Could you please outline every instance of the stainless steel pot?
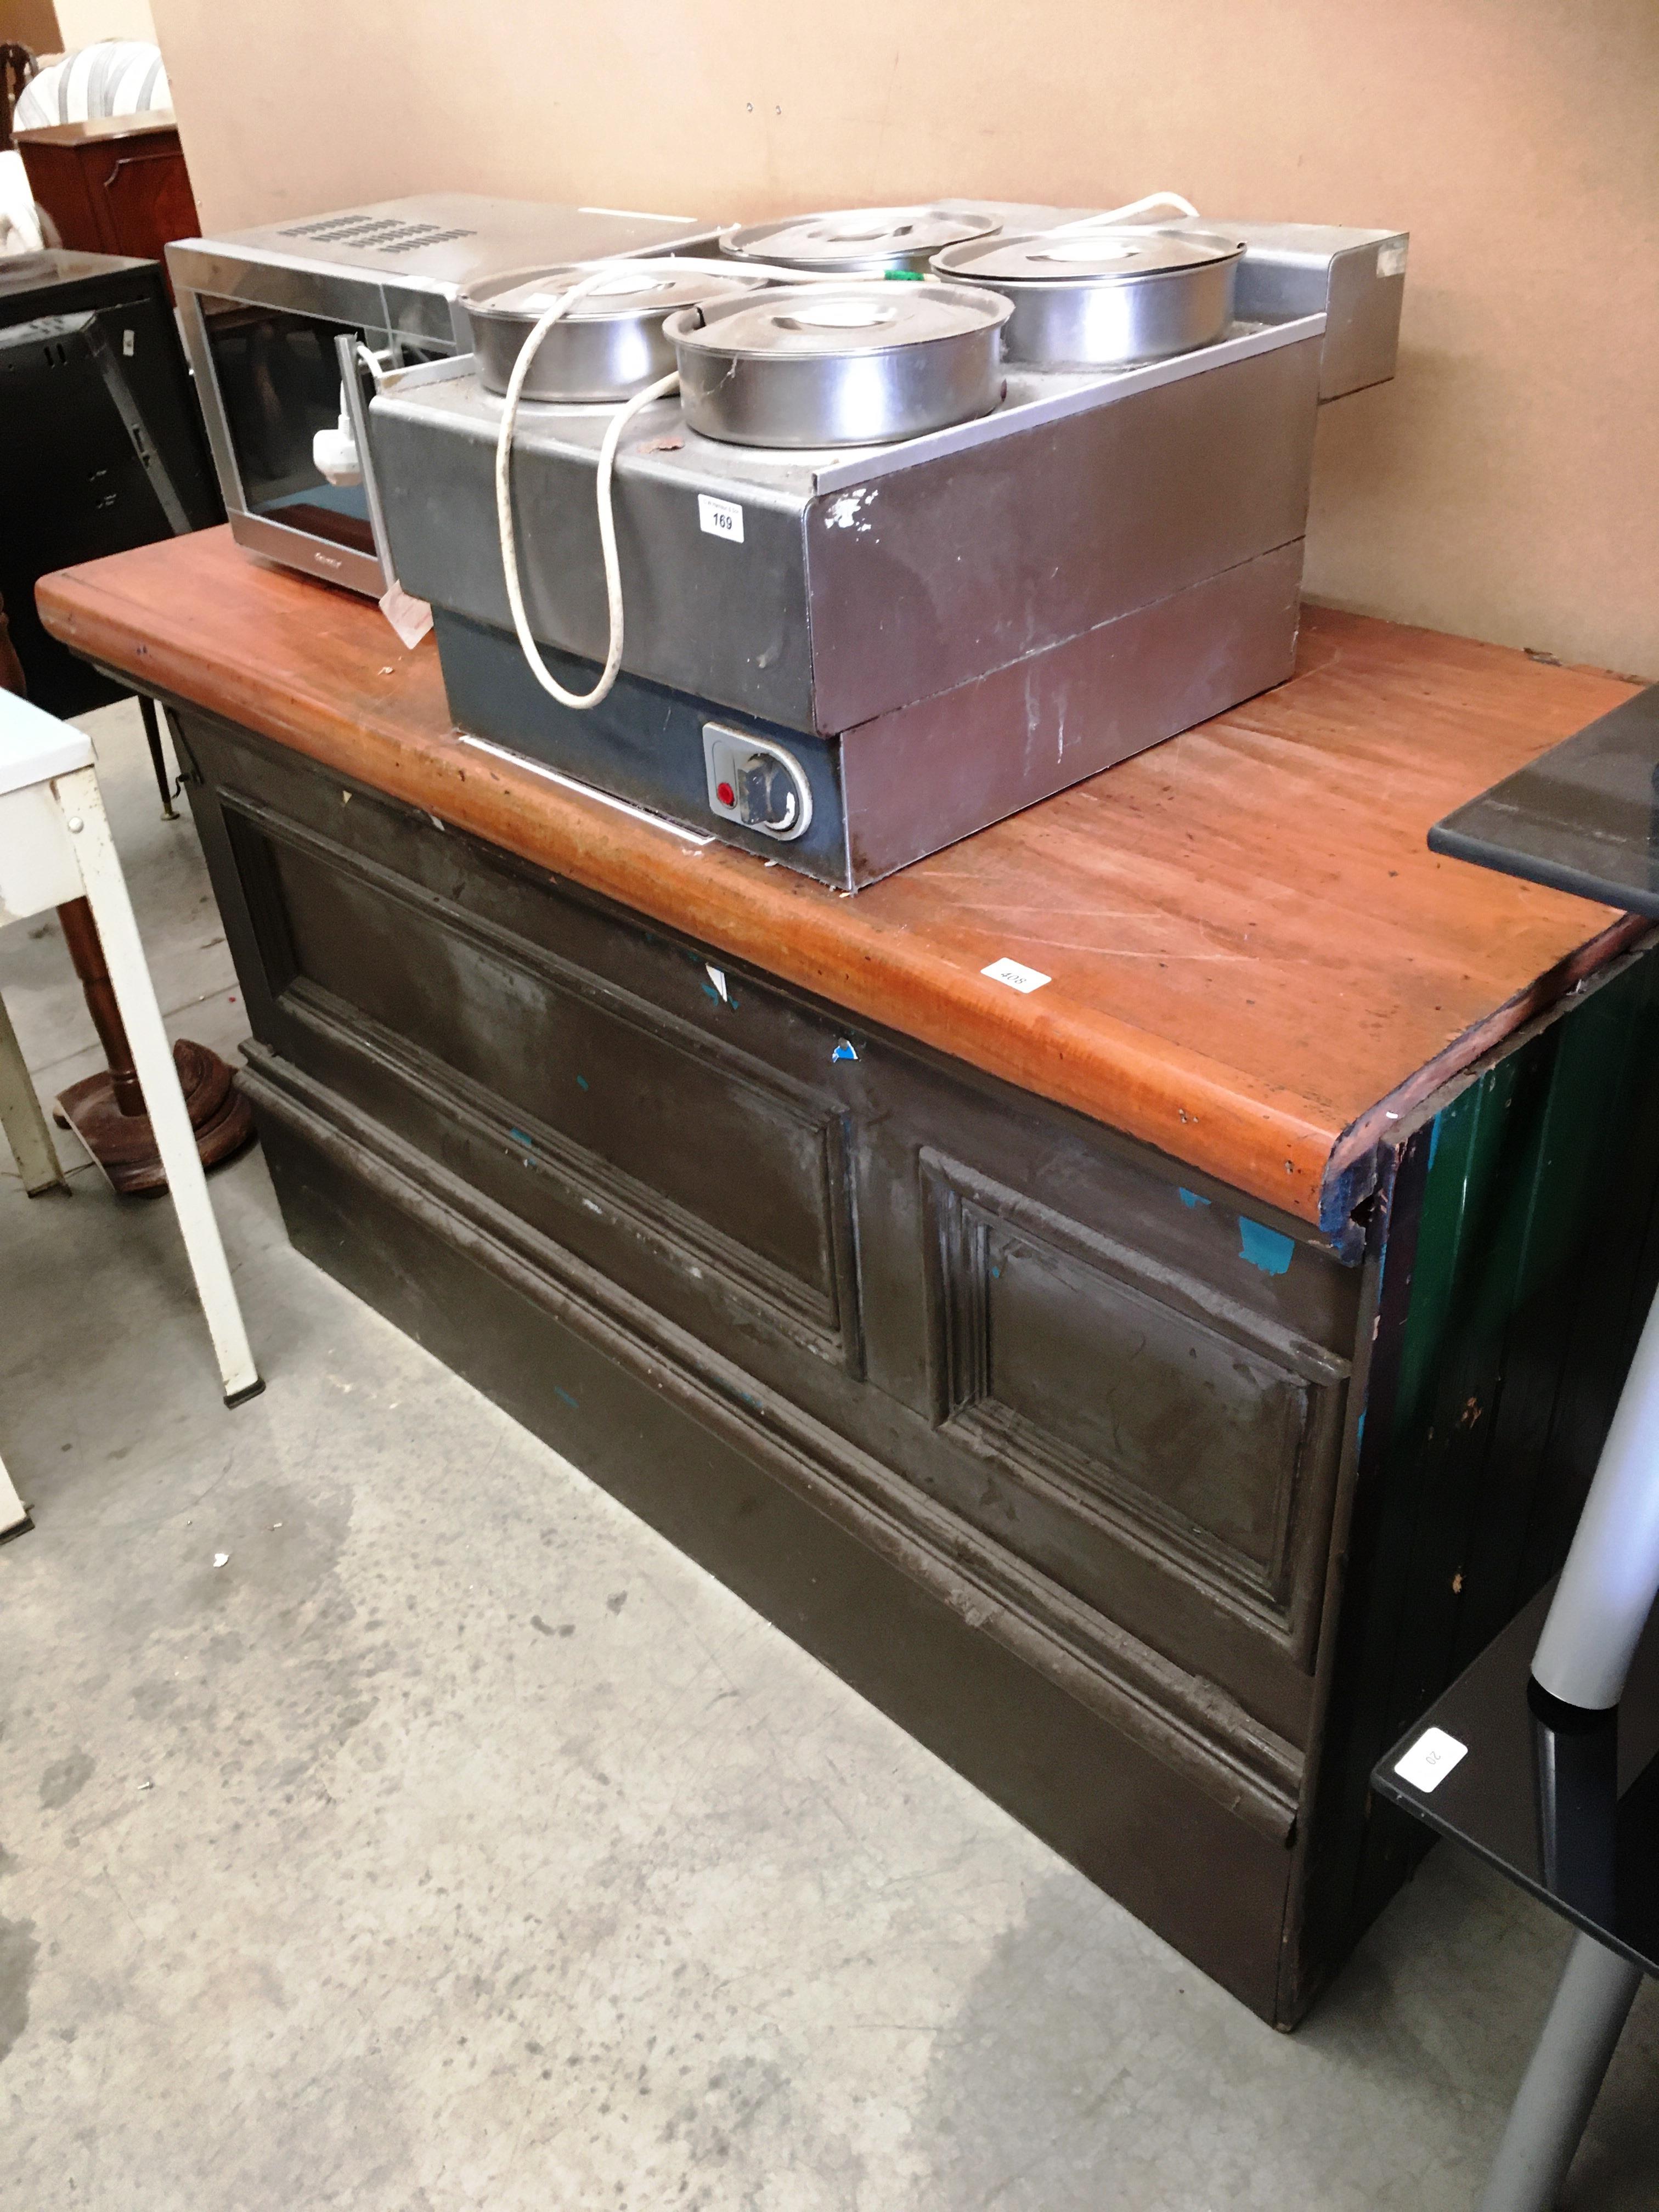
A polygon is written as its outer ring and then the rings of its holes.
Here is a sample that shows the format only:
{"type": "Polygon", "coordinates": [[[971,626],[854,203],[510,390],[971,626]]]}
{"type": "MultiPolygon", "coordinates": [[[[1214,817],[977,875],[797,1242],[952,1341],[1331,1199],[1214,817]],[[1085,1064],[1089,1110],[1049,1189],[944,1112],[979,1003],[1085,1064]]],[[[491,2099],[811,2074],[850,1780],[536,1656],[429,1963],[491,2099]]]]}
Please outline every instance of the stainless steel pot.
{"type": "Polygon", "coordinates": [[[951,279],[990,286],[1011,301],[1013,312],[1004,337],[1004,355],[1010,362],[1054,368],[1117,368],[1172,356],[1212,343],[1223,336],[1232,319],[1237,271],[1244,247],[1237,239],[1193,230],[1121,228],[998,236],[947,247],[934,257],[933,268],[951,279]]]}
{"type": "Polygon", "coordinates": [[[989,413],[1002,398],[1000,335],[1012,309],[998,294],[963,285],[873,281],[773,287],[744,298],[703,302],[672,316],[665,328],[678,354],[684,418],[694,430],[723,441],[772,447],[800,448],[889,443],[989,413]]]}
{"type": "Polygon", "coordinates": [[[989,235],[1000,228],[1000,218],[988,210],[951,210],[936,204],[820,213],[744,226],[723,238],[720,250],[728,256],[817,272],[878,275],[889,271],[925,272],[933,255],[947,246],[989,235]]]}
{"type": "MultiPolygon", "coordinates": [[[[617,267],[599,289],[579,300],[544,336],[522,394],[527,401],[562,402],[622,402],[673,370],[674,348],[663,331],[667,317],[696,301],[746,295],[762,282],[734,269],[728,278],[663,270],[645,258],[617,267]]],[[[488,390],[503,394],[529,331],[564,289],[592,270],[576,264],[504,273],[477,284],[462,295],[480,378],[488,390]]]]}

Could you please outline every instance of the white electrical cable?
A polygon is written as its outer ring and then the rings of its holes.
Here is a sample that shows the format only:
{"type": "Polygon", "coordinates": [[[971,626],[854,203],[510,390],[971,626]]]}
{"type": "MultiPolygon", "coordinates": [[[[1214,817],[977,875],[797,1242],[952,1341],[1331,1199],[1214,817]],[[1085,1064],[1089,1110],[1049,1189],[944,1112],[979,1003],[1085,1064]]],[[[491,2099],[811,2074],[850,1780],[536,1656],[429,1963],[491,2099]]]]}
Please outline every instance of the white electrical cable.
{"type": "Polygon", "coordinates": [[[540,687],[566,708],[587,711],[608,696],[620,670],[624,641],[624,611],[615,526],[612,480],[619,440],[630,420],[647,405],[678,390],[678,373],[666,375],[619,407],[608,426],[599,454],[595,490],[608,610],[609,635],[605,661],[599,679],[586,695],[569,692],[559,684],[544,661],[525,609],[512,509],[511,462],[516,422],[526,382],[545,336],[574,303],[613,281],[619,270],[704,274],[727,279],[747,276],[795,282],[851,282],[845,273],[803,272],[770,264],[690,256],[615,258],[598,265],[559,295],[530,330],[508,380],[496,443],[495,478],[499,540],[504,583],[515,630],[526,662],[540,687]]]}
{"type": "Polygon", "coordinates": [[[597,684],[586,694],[574,694],[561,685],[544,662],[524,605],[512,509],[510,467],[514,434],[525,384],[545,336],[572,305],[605,283],[612,272],[602,267],[574,284],[558,296],[532,328],[514,364],[504,398],[495,456],[496,511],[503,576],[515,630],[527,665],[540,687],[566,708],[584,711],[599,704],[612,689],[620,668],[623,642],[623,611],[611,483],[617,447],[626,423],[643,407],[678,389],[678,372],[659,380],[621,407],[612,417],[601,446],[597,477],[598,515],[608,605],[609,638],[605,663],[597,684]]]}
{"type": "Polygon", "coordinates": [[[1114,210],[1096,213],[1060,226],[1049,233],[1049,236],[1065,236],[1098,228],[1127,224],[1133,217],[1164,206],[1177,210],[1183,218],[1198,220],[1199,211],[1193,204],[1177,192],[1158,191],[1114,210]]]}
{"type": "MultiPolygon", "coordinates": [[[[657,257],[618,257],[597,264],[556,299],[529,331],[509,378],[497,437],[495,474],[499,542],[505,586],[516,634],[527,665],[540,687],[565,707],[582,712],[598,705],[610,694],[620,670],[624,644],[624,612],[611,488],[616,459],[623,433],[637,412],[678,390],[678,373],[665,376],[618,408],[607,428],[598,462],[596,496],[609,624],[607,653],[599,679],[586,695],[569,692],[557,682],[544,661],[525,607],[512,510],[511,465],[514,432],[526,382],[547,333],[576,301],[613,281],[619,270],[703,275],[720,280],[749,277],[794,284],[862,281],[845,271],[806,270],[733,258],[666,255],[657,257]]],[[[1125,205],[1060,226],[1048,235],[1061,236],[1126,223],[1129,218],[1163,207],[1196,219],[1198,210],[1180,194],[1159,191],[1125,205]]]]}

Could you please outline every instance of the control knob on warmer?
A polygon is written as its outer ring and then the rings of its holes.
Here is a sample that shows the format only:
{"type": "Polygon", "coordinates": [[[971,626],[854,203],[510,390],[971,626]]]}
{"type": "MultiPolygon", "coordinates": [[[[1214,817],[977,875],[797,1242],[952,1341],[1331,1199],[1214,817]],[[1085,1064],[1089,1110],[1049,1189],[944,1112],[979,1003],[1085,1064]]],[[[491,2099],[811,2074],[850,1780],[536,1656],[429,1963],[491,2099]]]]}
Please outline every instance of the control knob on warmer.
{"type": "Polygon", "coordinates": [[[708,803],[713,812],[780,842],[791,842],[801,836],[811,822],[811,792],[803,764],[781,744],[711,721],[702,726],[708,803]]]}
{"type": "Polygon", "coordinates": [[[764,753],[754,752],[740,764],[738,771],[737,817],[748,826],[782,834],[793,828],[800,813],[800,800],[795,778],[781,761],[764,753]]]}

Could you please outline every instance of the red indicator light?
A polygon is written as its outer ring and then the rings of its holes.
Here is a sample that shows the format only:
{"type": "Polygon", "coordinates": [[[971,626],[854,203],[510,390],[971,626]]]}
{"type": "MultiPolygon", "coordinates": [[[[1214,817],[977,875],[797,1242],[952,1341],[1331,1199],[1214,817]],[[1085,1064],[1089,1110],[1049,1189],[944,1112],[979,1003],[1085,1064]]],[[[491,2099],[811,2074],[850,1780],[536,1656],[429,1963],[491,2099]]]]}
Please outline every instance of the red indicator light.
{"type": "Polygon", "coordinates": [[[729,782],[722,781],[716,787],[716,795],[720,805],[729,807],[734,805],[735,797],[733,787],[729,782]]]}

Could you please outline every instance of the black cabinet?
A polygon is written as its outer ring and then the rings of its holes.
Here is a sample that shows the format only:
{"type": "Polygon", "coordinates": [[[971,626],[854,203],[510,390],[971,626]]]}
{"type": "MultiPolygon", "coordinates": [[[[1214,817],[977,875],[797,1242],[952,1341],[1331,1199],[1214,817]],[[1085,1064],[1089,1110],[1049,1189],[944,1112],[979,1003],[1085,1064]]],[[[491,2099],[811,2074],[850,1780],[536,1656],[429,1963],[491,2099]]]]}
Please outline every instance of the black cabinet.
{"type": "Polygon", "coordinates": [[[33,702],[63,717],[125,696],[129,687],[101,674],[47,635],[35,614],[33,588],[38,578],[55,570],[224,519],[198,407],[158,264],[56,249],[0,262],[0,596],[33,702]]]}

